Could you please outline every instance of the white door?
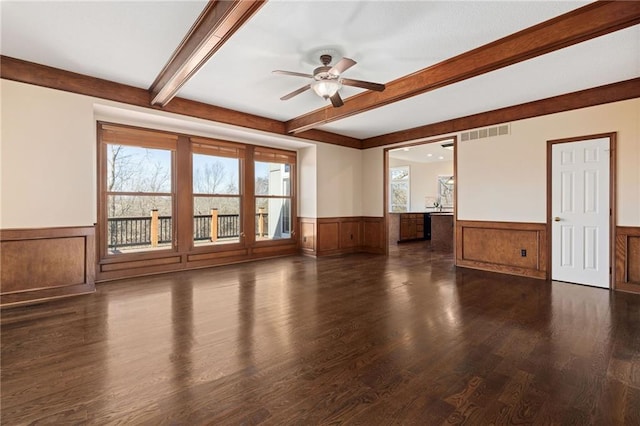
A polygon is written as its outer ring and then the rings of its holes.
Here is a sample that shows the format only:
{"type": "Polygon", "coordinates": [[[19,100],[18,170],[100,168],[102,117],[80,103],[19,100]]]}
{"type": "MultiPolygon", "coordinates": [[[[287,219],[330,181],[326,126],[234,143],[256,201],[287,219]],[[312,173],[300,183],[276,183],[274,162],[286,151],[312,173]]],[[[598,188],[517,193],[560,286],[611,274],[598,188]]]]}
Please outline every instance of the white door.
{"type": "Polygon", "coordinates": [[[552,144],[552,279],[556,280],[608,288],[610,280],[610,183],[610,142],[609,137],[575,142],[552,144]]]}

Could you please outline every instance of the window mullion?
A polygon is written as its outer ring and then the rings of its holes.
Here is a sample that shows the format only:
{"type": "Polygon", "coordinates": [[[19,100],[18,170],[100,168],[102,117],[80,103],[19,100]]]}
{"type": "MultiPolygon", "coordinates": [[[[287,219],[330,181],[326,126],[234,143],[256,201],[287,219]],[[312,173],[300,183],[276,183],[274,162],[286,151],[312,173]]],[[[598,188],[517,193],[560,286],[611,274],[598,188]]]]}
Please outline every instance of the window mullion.
{"type": "Polygon", "coordinates": [[[175,203],[174,208],[177,226],[174,231],[179,252],[187,252],[193,247],[193,221],[192,217],[193,211],[192,176],[192,159],[190,142],[189,138],[180,135],[177,145],[175,165],[175,177],[173,191],[177,195],[174,197],[175,203]]]}
{"type": "Polygon", "coordinates": [[[255,243],[256,228],[255,221],[255,213],[256,209],[255,204],[255,178],[254,155],[254,148],[249,146],[245,153],[244,161],[241,161],[241,175],[245,180],[241,183],[243,188],[242,195],[243,229],[244,231],[246,244],[250,246],[255,243]]]}
{"type": "Polygon", "coordinates": [[[175,195],[171,192],[138,192],[116,191],[108,191],[107,190],[106,195],[111,196],[111,195],[120,196],[172,196],[175,195]]]}
{"type": "Polygon", "coordinates": [[[208,198],[212,197],[221,198],[239,198],[241,194],[227,194],[207,193],[193,193],[193,196],[196,197],[208,198]]]}

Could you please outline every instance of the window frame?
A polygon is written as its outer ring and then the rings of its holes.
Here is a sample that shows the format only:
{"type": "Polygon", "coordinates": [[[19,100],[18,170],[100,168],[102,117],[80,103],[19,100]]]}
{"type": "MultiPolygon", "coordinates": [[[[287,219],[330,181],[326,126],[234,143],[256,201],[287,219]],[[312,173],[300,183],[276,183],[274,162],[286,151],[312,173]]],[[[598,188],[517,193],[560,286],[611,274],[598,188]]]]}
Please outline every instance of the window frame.
{"type": "Polygon", "coordinates": [[[146,274],[196,268],[262,258],[267,252],[269,256],[288,255],[298,249],[297,234],[297,152],[192,135],[187,135],[176,132],[149,129],[116,123],[97,121],[97,200],[96,247],[97,279],[102,280],[146,274]],[[171,247],[119,253],[108,253],[107,228],[107,144],[121,144],[147,148],[171,149],[171,181],[172,241],[171,247]],[[193,154],[198,152],[194,145],[206,146],[205,154],[218,155],[215,151],[231,156],[229,149],[239,153],[239,186],[241,231],[244,235],[238,243],[194,245],[194,199],[198,194],[193,187],[193,154]],[[256,241],[256,231],[255,214],[248,214],[256,211],[254,190],[255,178],[254,157],[274,162],[289,164],[291,192],[288,198],[291,204],[290,238],[256,241]]]}
{"type": "MultiPolygon", "coordinates": [[[[254,151],[252,168],[255,173],[255,162],[282,164],[289,167],[288,175],[289,187],[289,196],[279,195],[257,194],[255,190],[255,174],[253,177],[253,186],[252,195],[254,213],[257,214],[256,201],[259,198],[289,200],[290,206],[290,229],[289,236],[285,238],[256,240],[254,245],[258,246],[262,245],[289,244],[296,241],[297,235],[296,231],[297,227],[297,158],[295,152],[270,148],[256,146],[254,151]]],[[[253,234],[257,236],[257,228],[253,234]]]]}
{"type": "Polygon", "coordinates": [[[100,259],[111,259],[127,257],[154,257],[168,253],[173,253],[177,251],[177,227],[174,226],[177,215],[176,176],[176,166],[177,136],[168,133],[98,122],[98,196],[97,221],[99,243],[97,245],[100,259]],[[109,196],[154,196],[171,196],[171,216],[172,220],[171,239],[171,246],[164,248],[154,248],[124,253],[110,253],[108,246],[108,202],[109,196]],[[107,162],[108,155],[107,150],[107,145],[121,145],[139,148],[169,150],[171,154],[171,189],[170,193],[160,192],[155,193],[130,191],[108,191],[107,162]]]}
{"type": "MultiPolygon", "coordinates": [[[[246,209],[245,195],[246,171],[246,146],[230,142],[213,139],[197,137],[190,137],[190,163],[191,167],[189,172],[190,178],[190,194],[193,203],[197,197],[206,198],[227,198],[239,198],[239,234],[238,241],[221,244],[217,244],[213,243],[196,245],[195,239],[191,235],[191,251],[198,252],[223,251],[233,249],[244,248],[247,243],[244,218],[246,209]],[[193,186],[193,154],[207,155],[238,159],[238,194],[208,194],[195,192],[193,186]]],[[[191,215],[192,221],[194,216],[194,209],[192,203],[191,210],[191,215]]]]}

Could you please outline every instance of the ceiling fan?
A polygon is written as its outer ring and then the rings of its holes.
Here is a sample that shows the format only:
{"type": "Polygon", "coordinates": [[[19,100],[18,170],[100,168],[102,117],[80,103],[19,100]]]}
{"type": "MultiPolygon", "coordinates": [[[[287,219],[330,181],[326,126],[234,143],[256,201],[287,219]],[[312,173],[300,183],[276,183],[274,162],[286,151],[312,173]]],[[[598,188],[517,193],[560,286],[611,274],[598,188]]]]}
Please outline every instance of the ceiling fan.
{"type": "Polygon", "coordinates": [[[313,75],[309,74],[288,71],[278,70],[273,71],[273,73],[300,77],[311,78],[312,82],[280,98],[282,101],[287,100],[310,89],[312,89],[319,96],[325,99],[329,99],[334,107],[339,107],[343,105],[343,101],[339,93],[340,88],[344,85],[362,88],[377,91],[382,91],[386,88],[384,84],[344,78],[340,77],[342,73],[356,64],[357,62],[349,58],[344,57],[333,66],[330,66],[332,59],[332,55],[324,54],[319,57],[322,65],[314,70],[313,75]]]}

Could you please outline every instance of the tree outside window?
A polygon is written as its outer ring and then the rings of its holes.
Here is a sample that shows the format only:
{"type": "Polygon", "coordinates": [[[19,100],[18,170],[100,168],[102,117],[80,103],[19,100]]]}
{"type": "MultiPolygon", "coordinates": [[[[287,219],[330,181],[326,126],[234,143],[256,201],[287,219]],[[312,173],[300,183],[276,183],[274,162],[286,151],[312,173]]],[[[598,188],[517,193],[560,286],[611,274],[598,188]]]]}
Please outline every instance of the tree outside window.
{"type": "Polygon", "coordinates": [[[390,177],[389,181],[390,183],[389,193],[390,209],[391,212],[406,212],[410,210],[410,170],[409,166],[401,166],[399,167],[392,167],[389,169],[390,177]]]}
{"type": "Polygon", "coordinates": [[[116,253],[171,247],[173,242],[172,221],[172,151],[168,150],[116,144],[106,144],[106,164],[107,240],[108,252],[116,253]]]}
{"type": "Polygon", "coordinates": [[[240,241],[241,227],[240,166],[240,159],[221,156],[194,153],[192,157],[194,206],[194,244],[213,244],[236,243],[240,241]]]}

